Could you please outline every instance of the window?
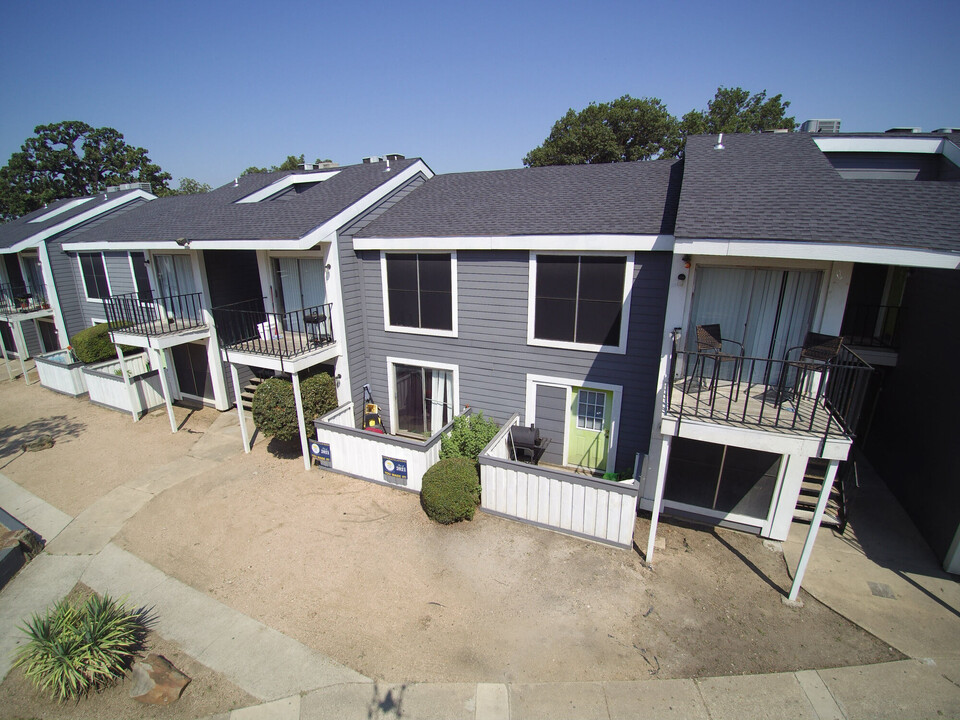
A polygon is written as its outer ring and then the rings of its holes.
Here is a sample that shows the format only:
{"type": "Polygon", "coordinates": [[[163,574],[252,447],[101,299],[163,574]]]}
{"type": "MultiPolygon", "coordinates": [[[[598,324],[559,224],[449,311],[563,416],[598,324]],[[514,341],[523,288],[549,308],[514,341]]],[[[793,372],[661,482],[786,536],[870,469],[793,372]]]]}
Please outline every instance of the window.
{"type": "Polygon", "coordinates": [[[387,329],[428,334],[456,335],[456,262],[455,253],[390,253],[381,255],[385,304],[385,324],[387,329]]]}
{"type": "Polygon", "coordinates": [[[629,287],[624,281],[632,275],[632,262],[625,256],[578,256],[537,254],[530,265],[535,296],[532,309],[532,343],[564,346],[568,344],[584,346],[584,349],[615,349],[622,352],[625,348],[625,321],[629,287]]]}
{"type": "Polygon", "coordinates": [[[391,404],[391,422],[393,433],[427,437],[435,434],[453,419],[457,406],[456,388],[457,384],[457,366],[425,365],[411,361],[399,360],[388,358],[391,404]]]}
{"type": "Polygon", "coordinates": [[[110,297],[110,291],[102,253],[79,253],[79,261],[87,299],[94,300],[110,297]]]}
{"type": "Polygon", "coordinates": [[[578,394],[577,428],[598,431],[603,431],[606,393],[581,389],[578,394]]]}

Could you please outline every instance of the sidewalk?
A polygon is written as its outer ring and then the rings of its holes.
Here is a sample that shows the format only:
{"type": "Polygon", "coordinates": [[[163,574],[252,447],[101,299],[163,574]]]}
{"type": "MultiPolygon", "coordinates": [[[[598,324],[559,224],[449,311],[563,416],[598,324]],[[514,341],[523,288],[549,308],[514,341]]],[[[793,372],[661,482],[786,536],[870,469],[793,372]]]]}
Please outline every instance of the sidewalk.
{"type": "MultiPolygon", "coordinates": [[[[110,492],[73,519],[0,475],[0,506],[40,533],[49,542],[44,553],[34,559],[0,594],[0,678],[8,673],[10,652],[19,639],[15,627],[27,614],[44,609],[80,581],[97,591],[128,596],[131,602],[157,607],[159,634],[179,644],[187,654],[221,674],[264,703],[216,717],[220,720],[289,720],[385,718],[472,720],[668,718],[767,718],[928,718],[960,716],[960,675],[953,635],[960,622],[944,623],[943,608],[919,615],[906,608],[898,613],[899,639],[911,639],[910,660],[876,665],[775,674],[674,680],[543,684],[455,683],[386,684],[369,679],[184,584],[110,542],[123,523],[160,492],[199,473],[241,450],[236,414],[221,415],[186,455],[110,492]]],[[[819,540],[807,582],[815,594],[829,555],[819,540]]],[[[861,561],[869,572],[871,559],[864,554],[861,561]]]]}

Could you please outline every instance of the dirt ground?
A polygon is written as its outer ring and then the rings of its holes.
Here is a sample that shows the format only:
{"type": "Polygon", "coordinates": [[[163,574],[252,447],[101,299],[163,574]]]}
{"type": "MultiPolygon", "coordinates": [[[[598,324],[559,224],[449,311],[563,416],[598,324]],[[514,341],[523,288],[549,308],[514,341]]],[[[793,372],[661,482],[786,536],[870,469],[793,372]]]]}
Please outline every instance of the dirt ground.
{"type": "MultiPolygon", "coordinates": [[[[26,718],[101,720],[108,718],[123,718],[127,720],[151,720],[155,718],[170,718],[174,720],[186,720],[225,712],[259,703],[257,699],[234,685],[222,676],[184,654],[175,644],[169,642],[154,632],[149,632],[145,642],[146,646],[139,657],[154,653],[164,656],[191,680],[176,703],[166,706],[143,704],[129,697],[130,682],[123,681],[83,698],[78,702],[58,703],[45,694],[40,694],[21,668],[14,668],[0,684],[0,716],[7,720],[26,718]]],[[[79,583],[68,597],[80,601],[92,592],[85,586],[79,583]]]]}
{"type": "MultiPolygon", "coordinates": [[[[783,558],[749,535],[664,521],[658,534],[667,542],[650,569],[638,555],[482,514],[473,521],[444,527],[427,520],[413,494],[317,470],[305,472],[300,458],[278,458],[261,442],[250,455],[238,454],[214,469],[163,492],[129,520],[114,542],[184,582],[367,675],[389,681],[508,681],[533,682],[670,678],[770,672],[870,663],[901,658],[900,654],[806,595],[804,609],[786,608],[779,599],[790,584],[783,558]]],[[[185,431],[172,436],[162,411],[134,424],[129,417],[21,384],[0,383],[0,471],[67,512],[75,512],[120,483],[132,472],[181,454],[197,436],[185,431]],[[67,417],[73,432],[49,451],[19,454],[25,427],[55,427],[57,417],[67,417]]],[[[186,430],[202,431],[214,412],[206,409],[186,418],[186,430]]],[[[637,522],[637,542],[645,545],[646,520],[637,522]]]]}

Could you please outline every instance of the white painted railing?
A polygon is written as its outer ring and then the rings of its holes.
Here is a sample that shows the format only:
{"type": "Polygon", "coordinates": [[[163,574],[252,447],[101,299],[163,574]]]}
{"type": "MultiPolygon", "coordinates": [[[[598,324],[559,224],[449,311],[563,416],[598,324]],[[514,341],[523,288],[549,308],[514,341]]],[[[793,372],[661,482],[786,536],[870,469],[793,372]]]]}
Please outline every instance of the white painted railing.
{"type": "Polygon", "coordinates": [[[140,354],[126,357],[126,365],[133,393],[129,392],[122,376],[119,359],[88,365],[82,369],[91,402],[122,411],[142,413],[164,404],[158,370],[149,368],[146,354],[140,354]],[[131,394],[133,403],[131,407],[131,394]]]}
{"type": "Polygon", "coordinates": [[[514,414],[480,454],[481,486],[481,509],[486,512],[543,527],[625,548],[632,548],[639,486],[637,479],[620,482],[607,480],[511,460],[508,445],[510,427],[519,423],[519,414],[514,414]]]}
{"type": "Polygon", "coordinates": [[[75,397],[87,393],[87,387],[84,375],[82,371],[84,364],[78,361],[72,361],[69,350],[60,350],[40,355],[35,358],[37,371],[42,385],[47,388],[57,392],[75,397]]]}
{"type": "Polygon", "coordinates": [[[428,439],[423,441],[382,434],[354,427],[353,404],[349,403],[314,421],[317,434],[311,445],[319,444],[318,452],[310,451],[321,465],[338,472],[374,482],[399,487],[419,493],[421,489],[423,475],[439,458],[441,436],[451,430],[451,422],[428,439]]]}

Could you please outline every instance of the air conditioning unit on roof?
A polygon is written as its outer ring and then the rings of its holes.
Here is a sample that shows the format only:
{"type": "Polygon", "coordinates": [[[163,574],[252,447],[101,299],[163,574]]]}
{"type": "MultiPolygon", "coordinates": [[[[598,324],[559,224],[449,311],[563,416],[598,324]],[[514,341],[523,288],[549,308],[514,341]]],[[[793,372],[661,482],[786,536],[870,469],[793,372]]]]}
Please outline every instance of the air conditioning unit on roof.
{"type": "Polygon", "coordinates": [[[805,121],[801,126],[799,132],[824,133],[836,134],[840,132],[841,119],[813,119],[805,121]]]}

